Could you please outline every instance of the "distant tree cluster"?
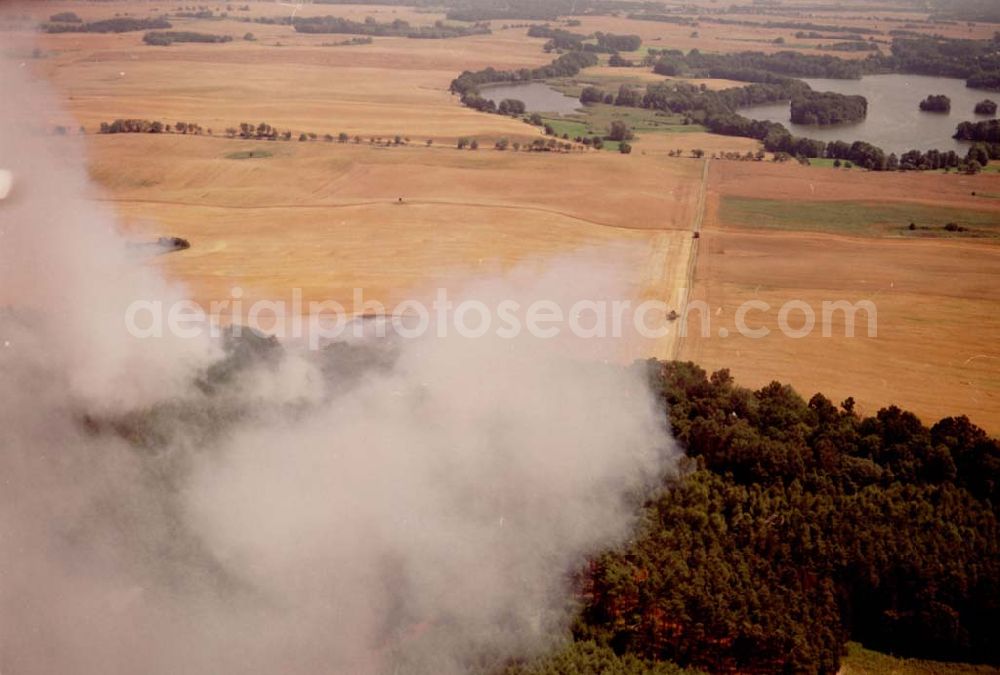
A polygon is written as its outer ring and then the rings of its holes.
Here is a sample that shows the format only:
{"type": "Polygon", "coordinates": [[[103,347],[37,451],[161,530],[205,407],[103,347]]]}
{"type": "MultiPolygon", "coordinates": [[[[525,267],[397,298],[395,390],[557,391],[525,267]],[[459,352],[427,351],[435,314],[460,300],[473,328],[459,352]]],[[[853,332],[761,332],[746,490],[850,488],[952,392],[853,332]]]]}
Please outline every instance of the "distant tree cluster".
{"type": "Polygon", "coordinates": [[[642,43],[641,37],[634,35],[618,35],[610,33],[597,32],[592,35],[595,42],[590,42],[591,36],[576,33],[558,28],[553,28],[548,25],[537,25],[530,26],[527,33],[528,37],[547,38],[548,42],[543,47],[546,52],[553,51],[586,51],[602,53],[616,53],[620,51],[630,52],[638,50],[642,43]]]}
{"type": "Polygon", "coordinates": [[[945,95],[930,95],[919,103],[919,107],[921,111],[930,112],[950,112],[951,108],[951,101],[949,97],[945,95]]]}
{"type": "Polygon", "coordinates": [[[792,99],[791,106],[791,121],[800,124],[820,126],[863,121],[867,115],[868,102],[864,96],[850,96],[832,92],[809,92],[792,99]]]}
{"type": "Polygon", "coordinates": [[[41,27],[45,32],[52,33],[80,32],[85,33],[118,33],[148,30],[167,29],[171,28],[172,24],[164,18],[157,18],[143,19],[127,17],[117,17],[110,19],[84,23],[72,22],[64,22],[46,23],[41,27]]]}
{"type": "Polygon", "coordinates": [[[881,31],[874,28],[864,28],[853,26],[841,26],[829,24],[818,24],[809,22],[793,21],[768,21],[762,22],[739,19],[732,19],[713,16],[701,16],[698,21],[718,24],[744,26],[757,28],[820,32],[849,33],[872,35],[878,35],[881,31]]]}
{"type": "Polygon", "coordinates": [[[79,24],[84,22],[82,20],[78,15],[73,12],[62,12],[54,14],[49,17],[49,21],[53,22],[68,23],[74,23],[79,24]]]}
{"type": "Polygon", "coordinates": [[[609,33],[604,33],[599,31],[594,34],[599,49],[609,52],[631,52],[636,51],[641,47],[642,41],[640,37],[634,34],[620,35],[609,33]]]}
{"type": "Polygon", "coordinates": [[[143,36],[143,40],[146,44],[154,46],[168,46],[174,43],[224,43],[232,41],[232,36],[188,31],[153,31],[147,33],[143,36]]]}
{"type": "MultiPolygon", "coordinates": [[[[613,0],[549,0],[542,2],[535,0],[507,0],[501,4],[493,0],[448,0],[444,3],[448,8],[446,16],[449,20],[464,21],[483,21],[515,19],[545,21],[553,21],[564,15],[575,15],[611,11],[617,8],[617,3],[613,0]]],[[[405,4],[414,4],[412,0],[405,4]]],[[[433,1],[425,4],[434,5],[433,1]]]]}
{"type": "Polygon", "coordinates": [[[819,49],[831,51],[854,52],[866,52],[864,51],[875,52],[880,50],[878,44],[872,41],[844,41],[819,46],[819,49]]]}
{"type": "Polygon", "coordinates": [[[1000,445],[964,417],[945,418],[928,429],[912,414],[891,406],[870,417],[857,414],[852,398],[837,406],[819,393],[805,402],[789,387],[774,383],[754,392],[735,385],[727,370],[708,375],[694,364],[653,362],[648,366],[676,439],[689,458],[679,478],[670,479],[646,502],[638,534],[621,547],[592,558],[578,582],[583,609],[573,631],[582,649],[609,648],[616,655],[648,662],[669,661],[714,672],[837,673],[847,639],[898,654],[936,659],[999,663],[994,634],[1000,622],[1000,445]]]}
{"type": "Polygon", "coordinates": [[[965,40],[923,36],[918,38],[894,39],[891,49],[891,56],[878,60],[877,67],[895,72],[931,75],[966,79],[966,85],[972,88],[989,89],[1000,89],[1000,36],[996,36],[991,40],[965,40]]]}

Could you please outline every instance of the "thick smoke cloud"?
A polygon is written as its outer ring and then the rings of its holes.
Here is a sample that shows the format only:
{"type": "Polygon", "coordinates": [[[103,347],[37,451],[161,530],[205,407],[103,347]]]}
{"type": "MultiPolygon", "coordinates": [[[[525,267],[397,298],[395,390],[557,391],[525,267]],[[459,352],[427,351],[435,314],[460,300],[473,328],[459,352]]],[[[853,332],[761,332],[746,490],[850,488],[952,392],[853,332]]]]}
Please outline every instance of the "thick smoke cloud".
{"type": "MultiPolygon", "coordinates": [[[[80,148],[72,138],[51,138],[33,126],[58,109],[52,97],[16,67],[5,63],[0,71],[0,164],[14,172],[15,185],[0,214],[0,673],[264,673],[469,672],[543,650],[565,631],[572,602],[571,576],[591,553],[628,535],[638,496],[669,467],[670,445],[642,372],[566,356],[565,345],[535,339],[465,338],[363,341],[307,352],[252,336],[239,341],[129,338],[124,329],[124,309],[133,299],[178,299],[184,296],[128,252],[111,213],[94,205],[80,148]]],[[[474,281],[465,291],[478,297],[560,295],[568,287],[610,283],[574,261],[561,261],[532,287],[524,278],[474,281]]]]}

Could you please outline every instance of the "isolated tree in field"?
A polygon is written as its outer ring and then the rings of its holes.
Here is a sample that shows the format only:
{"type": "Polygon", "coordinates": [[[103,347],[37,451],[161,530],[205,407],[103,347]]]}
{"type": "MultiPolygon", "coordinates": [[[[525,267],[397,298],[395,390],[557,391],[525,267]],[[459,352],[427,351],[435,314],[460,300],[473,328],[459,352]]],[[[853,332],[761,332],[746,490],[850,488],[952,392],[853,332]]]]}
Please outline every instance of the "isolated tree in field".
{"type": "Polygon", "coordinates": [[[621,142],[619,146],[619,150],[621,154],[630,154],[632,151],[632,147],[629,143],[625,142],[621,142]]]}
{"type": "Polygon", "coordinates": [[[427,139],[426,141],[426,145],[427,147],[431,147],[433,144],[433,139],[427,139]]]}
{"type": "Polygon", "coordinates": [[[502,137],[495,142],[495,147],[497,150],[504,151],[509,147],[509,139],[505,137],[502,137]]]}
{"type": "Polygon", "coordinates": [[[242,38],[246,41],[255,41],[256,39],[253,33],[251,32],[247,32],[242,38]]]}
{"type": "Polygon", "coordinates": [[[473,150],[478,150],[479,146],[479,144],[477,140],[476,139],[472,139],[469,145],[470,149],[473,150]]]}
{"type": "Polygon", "coordinates": [[[457,148],[460,150],[464,149],[470,144],[470,139],[466,137],[460,137],[457,142],[457,148]]]}
{"type": "Polygon", "coordinates": [[[327,143],[331,142],[335,139],[334,138],[332,134],[328,133],[324,135],[324,139],[327,143]]]}
{"type": "Polygon", "coordinates": [[[634,138],[634,134],[625,122],[620,120],[613,120],[609,126],[608,131],[608,139],[615,141],[627,141],[634,138]]]}
{"type": "Polygon", "coordinates": [[[348,142],[349,138],[348,134],[344,132],[340,132],[338,135],[338,140],[340,143],[344,143],[348,142]]]}
{"type": "Polygon", "coordinates": [[[697,148],[692,150],[692,156],[699,159],[704,157],[705,153],[705,151],[699,148],[697,148]]]}
{"type": "Polygon", "coordinates": [[[305,142],[308,141],[308,135],[305,133],[301,133],[298,140],[301,142],[305,142]]]}

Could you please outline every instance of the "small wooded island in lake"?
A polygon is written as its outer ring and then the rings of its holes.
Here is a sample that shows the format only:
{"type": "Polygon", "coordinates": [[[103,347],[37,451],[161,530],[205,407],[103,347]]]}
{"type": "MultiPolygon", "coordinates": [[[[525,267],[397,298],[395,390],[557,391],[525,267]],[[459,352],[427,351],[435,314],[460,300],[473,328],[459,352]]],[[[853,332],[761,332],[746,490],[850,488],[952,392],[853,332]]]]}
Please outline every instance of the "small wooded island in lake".
{"type": "Polygon", "coordinates": [[[919,106],[921,111],[930,112],[941,112],[946,113],[951,111],[951,101],[949,97],[945,95],[929,95],[927,98],[920,102],[919,106]]]}
{"type": "Polygon", "coordinates": [[[868,103],[864,96],[856,95],[845,95],[833,92],[816,92],[810,91],[792,99],[791,106],[791,119],[793,123],[821,126],[862,121],[866,118],[868,103]]]}
{"type": "Polygon", "coordinates": [[[987,99],[977,103],[974,110],[975,114],[986,115],[995,115],[997,111],[997,102],[987,99]]]}

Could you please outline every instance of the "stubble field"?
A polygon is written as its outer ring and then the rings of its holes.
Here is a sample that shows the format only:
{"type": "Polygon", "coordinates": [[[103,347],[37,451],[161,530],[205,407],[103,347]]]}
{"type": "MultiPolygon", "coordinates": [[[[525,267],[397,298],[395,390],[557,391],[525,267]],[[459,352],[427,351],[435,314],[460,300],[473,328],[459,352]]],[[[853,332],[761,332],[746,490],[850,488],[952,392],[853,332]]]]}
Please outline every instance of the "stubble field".
{"type": "MultiPolygon", "coordinates": [[[[108,35],[7,33],[9,50],[51,83],[67,113],[55,110],[40,125],[84,125],[91,173],[137,239],[171,234],[191,240],[193,248],[154,261],[203,303],[226,298],[235,285],[249,298],[286,298],[292,288],[302,288],[306,297],[349,303],[353,287],[388,303],[443,285],[582,249],[595,251],[637,299],[658,298],[678,307],[685,301],[692,229],[700,217],[703,162],[668,156],[670,150],[754,151],[756,141],[698,133],[643,133],[629,156],[593,151],[565,154],[493,151],[497,137],[523,142],[542,137],[540,130],[515,119],[470,111],[447,91],[451,79],[464,69],[536,67],[553,59],[519,26],[461,39],[427,40],[376,37],[371,45],[327,46],[351,36],[297,34],[289,27],[222,20],[176,19],[175,29],[233,35],[233,43],[147,47],[138,33],[108,35]],[[120,117],[192,122],[213,130],[213,136],[94,134],[100,124],[120,117]],[[294,134],[290,142],[228,139],[224,130],[241,122],[268,123],[294,134]],[[456,138],[479,138],[481,150],[457,151],[456,138]],[[406,147],[378,147],[369,140],[409,138],[406,147]],[[323,142],[322,136],[344,132],[362,142],[323,142]],[[320,139],[300,144],[298,134],[311,132],[320,139]]],[[[971,192],[1000,193],[996,176],[884,175],[801,166],[712,160],[692,298],[706,301],[714,318],[712,334],[626,346],[622,358],[650,356],[691,358],[707,368],[729,367],[744,385],[788,380],[806,395],[819,390],[834,398],[852,395],[867,412],[892,402],[912,408],[928,420],[965,411],[991,431],[1000,430],[1000,359],[995,351],[1000,329],[993,312],[1000,297],[1000,246],[987,240],[835,235],[792,227],[780,232],[722,218],[725,199],[767,199],[789,204],[827,202],[912,204],[1000,215],[1000,201],[971,197],[971,192]],[[759,298],[778,308],[786,301],[871,300],[878,305],[879,338],[718,338],[717,327],[730,326],[738,304],[759,298]]],[[[601,16],[583,17],[577,30],[642,34],[647,47],[727,51],[780,49],[770,42],[790,31],[704,23],[693,38],[691,27],[601,16]]],[[[106,18],[114,12],[151,16],[156,7],[146,2],[38,2],[7,8],[43,18],[58,11],[75,11],[86,19],[106,18]]],[[[295,12],[428,25],[443,15],[387,6],[304,5],[295,12]]],[[[250,16],[275,16],[290,6],[251,2],[250,16]]],[[[613,78],[616,70],[601,66],[580,77],[613,78]]],[[[820,17],[833,23],[865,23],[861,11],[856,18],[820,17]]],[[[775,312],[753,319],[775,330],[775,312]]],[[[635,69],[628,76],[651,82],[652,73],[635,69]]]]}

